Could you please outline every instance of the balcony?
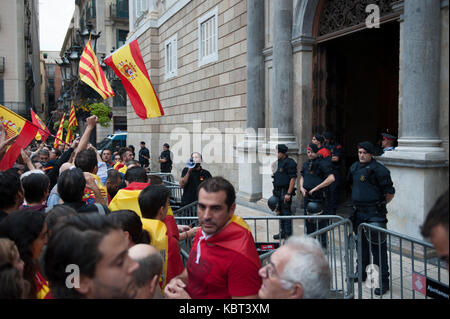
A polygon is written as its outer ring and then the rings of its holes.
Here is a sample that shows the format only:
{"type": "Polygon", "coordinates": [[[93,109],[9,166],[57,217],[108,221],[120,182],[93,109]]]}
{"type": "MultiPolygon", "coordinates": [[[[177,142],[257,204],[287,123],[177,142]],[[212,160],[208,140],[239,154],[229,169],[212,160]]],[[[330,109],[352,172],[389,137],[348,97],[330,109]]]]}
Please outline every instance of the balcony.
{"type": "Polygon", "coordinates": [[[113,20],[126,22],[129,18],[128,1],[120,0],[116,0],[115,3],[110,4],[110,18],[113,20]]]}

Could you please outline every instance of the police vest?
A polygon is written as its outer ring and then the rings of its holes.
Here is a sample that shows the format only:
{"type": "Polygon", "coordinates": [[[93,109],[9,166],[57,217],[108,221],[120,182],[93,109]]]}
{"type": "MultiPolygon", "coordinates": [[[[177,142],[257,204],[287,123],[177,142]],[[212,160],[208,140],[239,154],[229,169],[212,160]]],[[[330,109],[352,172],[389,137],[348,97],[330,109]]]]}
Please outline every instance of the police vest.
{"type": "Polygon", "coordinates": [[[277,169],[273,176],[274,180],[273,179],[273,184],[275,188],[288,188],[290,183],[291,178],[296,177],[296,164],[294,160],[288,157],[286,158],[278,161],[277,169]],[[294,172],[295,172],[295,176],[292,176],[294,172]]]}
{"type": "Polygon", "coordinates": [[[373,160],[368,164],[362,164],[358,161],[351,166],[349,174],[351,174],[352,182],[352,200],[360,203],[369,204],[374,204],[384,200],[384,195],[382,189],[378,183],[377,176],[380,172],[378,171],[378,167],[379,163],[373,160]]]}

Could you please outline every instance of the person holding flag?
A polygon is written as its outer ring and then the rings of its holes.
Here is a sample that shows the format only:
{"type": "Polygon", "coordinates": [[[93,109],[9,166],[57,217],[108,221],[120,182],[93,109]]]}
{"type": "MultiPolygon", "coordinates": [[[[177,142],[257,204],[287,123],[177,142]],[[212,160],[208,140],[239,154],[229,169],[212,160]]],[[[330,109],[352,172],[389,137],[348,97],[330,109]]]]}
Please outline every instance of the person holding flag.
{"type": "Polygon", "coordinates": [[[261,264],[251,232],[244,220],[234,214],[236,206],[236,196],[234,188],[230,182],[221,177],[214,177],[204,181],[199,185],[198,198],[198,219],[201,226],[197,233],[184,271],[169,282],[164,291],[166,297],[171,298],[216,299],[243,298],[256,298],[262,282],[258,274],[261,264]]]}

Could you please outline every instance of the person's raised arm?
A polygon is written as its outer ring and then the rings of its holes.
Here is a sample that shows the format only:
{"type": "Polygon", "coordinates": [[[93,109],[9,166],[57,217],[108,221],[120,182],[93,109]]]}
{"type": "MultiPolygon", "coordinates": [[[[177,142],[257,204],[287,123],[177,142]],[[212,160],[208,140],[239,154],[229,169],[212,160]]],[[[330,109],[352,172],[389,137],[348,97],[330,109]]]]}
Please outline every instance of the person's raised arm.
{"type": "Polygon", "coordinates": [[[88,145],[91,133],[96,127],[98,120],[97,116],[94,115],[86,119],[86,128],[82,136],[81,137],[79,144],[75,152],[78,153],[82,150],[86,149],[88,145]]]}

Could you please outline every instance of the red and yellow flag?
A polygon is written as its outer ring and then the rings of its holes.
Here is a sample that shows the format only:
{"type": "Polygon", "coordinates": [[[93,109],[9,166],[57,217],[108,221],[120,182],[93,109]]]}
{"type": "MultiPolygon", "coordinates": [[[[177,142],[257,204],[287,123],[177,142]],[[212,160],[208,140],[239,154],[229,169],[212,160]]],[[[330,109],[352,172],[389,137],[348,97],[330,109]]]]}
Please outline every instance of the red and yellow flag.
{"type": "Polygon", "coordinates": [[[164,111],[153,87],[151,82],[136,40],[135,40],[130,43],[121,47],[111,55],[105,59],[105,63],[112,68],[118,77],[120,78],[132,105],[137,115],[142,119],[158,117],[164,115],[164,111]]]}
{"type": "Polygon", "coordinates": [[[119,190],[110,203],[109,202],[108,208],[112,211],[127,209],[132,210],[140,217],[142,217],[142,215],[138,201],[138,198],[141,191],[151,184],[148,183],[132,182],[128,186],[124,188],[119,190]]]}
{"type": "Polygon", "coordinates": [[[34,109],[30,109],[31,113],[32,123],[39,128],[35,138],[37,140],[42,140],[42,142],[45,142],[51,133],[50,132],[46,126],[36,113],[32,110],[34,109]]]}
{"type": "Polygon", "coordinates": [[[66,139],[65,141],[68,145],[73,139],[71,127],[77,127],[78,125],[76,117],[74,105],[72,100],[71,106],[69,118],[68,128],[67,130],[66,139]]]}
{"type": "Polygon", "coordinates": [[[141,221],[144,229],[149,232],[151,239],[151,245],[158,249],[163,259],[163,272],[160,284],[163,292],[167,283],[173,278],[180,274],[184,269],[181,258],[178,242],[169,232],[165,223],[159,220],[142,218],[141,221]]]}
{"type": "Polygon", "coordinates": [[[21,149],[25,149],[35,137],[38,130],[33,124],[0,104],[0,115],[1,125],[5,125],[4,126],[6,133],[6,139],[19,134],[19,136],[14,143],[7,149],[6,153],[3,157],[0,162],[0,170],[6,170],[13,167],[14,163],[19,155],[21,151],[21,149]]]}
{"type": "Polygon", "coordinates": [[[61,144],[63,137],[63,127],[65,119],[65,115],[64,113],[61,119],[60,125],[57,132],[54,143],[54,148],[59,148],[57,147],[61,144]]]}
{"type": "Polygon", "coordinates": [[[79,67],[80,79],[91,87],[105,99],[106,99],[115,95],[98,62],[98,60],[91,46],[90,38],[84,49],[80,60],[79,67]]]}

